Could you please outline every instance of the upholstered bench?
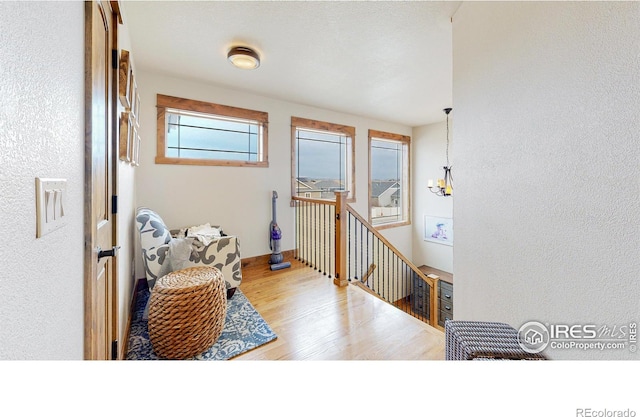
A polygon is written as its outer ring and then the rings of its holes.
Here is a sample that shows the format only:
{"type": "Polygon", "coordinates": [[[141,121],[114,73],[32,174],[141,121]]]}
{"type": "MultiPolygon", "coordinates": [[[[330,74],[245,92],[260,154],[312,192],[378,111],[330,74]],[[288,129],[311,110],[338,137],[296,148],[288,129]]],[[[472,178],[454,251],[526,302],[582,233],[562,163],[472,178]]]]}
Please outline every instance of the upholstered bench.
{"type": "Polygon", "coordinates": [[[220,271],[213,267],[192,267],[169,273],[159,278],[150,293],[148,328],[150,341],[155,352],[159,357],[167,359],[183,359],[190,358],[206,351],[217,341],[222,332],[226,316],[227,303],[224,279],[220,271]]]}
{"type": "Polygon", "coordinates": [[[518,331],[506,323],[495,322],[446,320],[445,325],[445,360],[488,360],[511,359],[543,360],[547,358],[542,353],[527,353],[520,345],[518,341],[518,331]]]}

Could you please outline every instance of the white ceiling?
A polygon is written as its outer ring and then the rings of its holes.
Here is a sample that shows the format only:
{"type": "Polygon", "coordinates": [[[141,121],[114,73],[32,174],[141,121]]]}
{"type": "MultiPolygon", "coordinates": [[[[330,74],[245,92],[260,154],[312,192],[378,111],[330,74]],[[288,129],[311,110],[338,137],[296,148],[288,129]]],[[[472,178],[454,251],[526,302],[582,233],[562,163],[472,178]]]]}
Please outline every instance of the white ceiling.
{"type": "Polygon", "coordinates": [[[305,1],[123,1],[122,6],[125,23],[129,29],[135,63],[138,69],[152,71],[252,92],[277,99],[413,126],[417,126],[444,120],[443,108],[452,106],[452,36],[450,19],[461,2],[416,1],[412,2],[328,1],[311,2],[305,1]],[[228,48],[238,45],[252,46],[261,55],[261,67],[252,71],[235,69],[226,59],[228,48]]]}

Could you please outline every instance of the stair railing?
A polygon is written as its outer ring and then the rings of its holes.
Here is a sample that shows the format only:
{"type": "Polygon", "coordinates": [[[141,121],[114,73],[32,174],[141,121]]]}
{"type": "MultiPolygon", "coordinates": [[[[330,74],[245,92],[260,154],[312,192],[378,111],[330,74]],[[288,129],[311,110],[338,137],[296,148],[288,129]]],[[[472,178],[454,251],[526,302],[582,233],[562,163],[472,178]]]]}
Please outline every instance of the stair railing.
{"type": "Polygon", "coordinates": [[[294,257],[300,261],[333,279],[334,285],[345,286],[351,283],[355,285],[411,315],[429,323],[433,327],[437,327],[438,296],[437,298],[438,278],[426,275],[408,259],[377,230],[351,207],[346,202],[346,192],[336,192],[336,201],[293,197],[296,222],[296,240],[294,257]]]}

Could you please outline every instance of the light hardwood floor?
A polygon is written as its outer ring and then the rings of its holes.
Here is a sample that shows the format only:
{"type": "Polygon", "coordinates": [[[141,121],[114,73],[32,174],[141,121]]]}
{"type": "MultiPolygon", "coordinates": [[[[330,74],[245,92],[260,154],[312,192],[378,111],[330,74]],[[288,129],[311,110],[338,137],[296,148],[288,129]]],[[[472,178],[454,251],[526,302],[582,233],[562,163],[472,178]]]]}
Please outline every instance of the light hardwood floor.
{"type": "Polygon", "coordinates": [[[278,336],[276,340],[239,356],[233,360],[444,360],[444,333],[351,285],[341,288],[334,285],[331,279],[292,259],[290,268],[272,272],[267,265],[250,266],[243,269],[243,281],[240,287],[242,291],[278,336]]]}

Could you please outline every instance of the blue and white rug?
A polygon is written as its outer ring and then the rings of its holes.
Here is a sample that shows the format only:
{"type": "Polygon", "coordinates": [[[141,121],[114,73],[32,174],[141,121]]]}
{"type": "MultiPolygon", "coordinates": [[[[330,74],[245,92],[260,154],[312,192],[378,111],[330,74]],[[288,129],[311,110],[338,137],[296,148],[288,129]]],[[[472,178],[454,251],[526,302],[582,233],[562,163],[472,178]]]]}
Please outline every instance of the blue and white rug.
{"type": "MultiPolygon", "coordinates": [[[[223,330],[219,339],[209,350],[190,359],[193,360],[227,360],[274,340],[278,337],[245,296],[238,288],[232,298],[228,301],[226,318],[223,330]]],[[[158,360],[163,359],[156,355],[149,340],[148,327],[148,321],[143,318],[144,309],[150,294],[147,285],[138,285],[135,309],[132,317],[126,360],[158,360]]]]}

